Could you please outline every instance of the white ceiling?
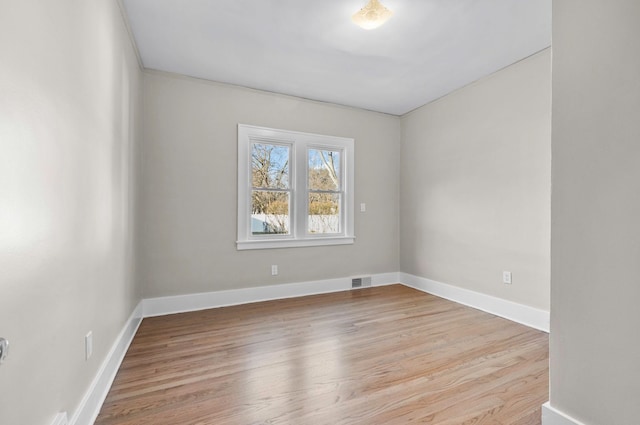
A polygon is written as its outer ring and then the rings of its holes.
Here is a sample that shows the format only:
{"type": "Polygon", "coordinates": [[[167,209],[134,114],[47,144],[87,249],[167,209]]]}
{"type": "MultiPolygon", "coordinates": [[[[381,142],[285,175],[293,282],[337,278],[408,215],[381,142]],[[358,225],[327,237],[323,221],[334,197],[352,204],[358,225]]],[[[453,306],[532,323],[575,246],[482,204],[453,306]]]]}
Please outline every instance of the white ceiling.
{"type": "Polygon", "coordinates": [[[349,18],[368,0],[123,0],[144,67],[269,91],[393,114],[401,115],[545,48],[551,44],[551,0],[380,0],[383,4],[394,11],[394,15],[383,27],[368,31],[354,25],[349,18]]]}

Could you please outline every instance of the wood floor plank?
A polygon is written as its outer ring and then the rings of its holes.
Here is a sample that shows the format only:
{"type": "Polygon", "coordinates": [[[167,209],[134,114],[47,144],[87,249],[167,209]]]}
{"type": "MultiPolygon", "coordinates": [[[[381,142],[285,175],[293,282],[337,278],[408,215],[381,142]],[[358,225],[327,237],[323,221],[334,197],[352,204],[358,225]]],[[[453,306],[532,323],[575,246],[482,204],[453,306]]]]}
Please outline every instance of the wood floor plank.
{"type": "Polygon", "coordinates": [[[548,335],[501,318],[399,285],[259,303],[144,319],[125,358],[95,425],[232,425],[356,425],[417,423],[447,425],[474,424],[521,425],[540,425],[540,405],[548,399],[548,335]]]}

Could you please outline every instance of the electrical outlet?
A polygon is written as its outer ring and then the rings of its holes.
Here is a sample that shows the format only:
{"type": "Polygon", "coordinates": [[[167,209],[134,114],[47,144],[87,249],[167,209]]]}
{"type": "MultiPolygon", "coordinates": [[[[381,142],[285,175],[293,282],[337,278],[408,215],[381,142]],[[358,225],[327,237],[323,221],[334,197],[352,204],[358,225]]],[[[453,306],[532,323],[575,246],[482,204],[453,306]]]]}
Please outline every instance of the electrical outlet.
{"type": "Polygon", "coordinates": [[[90,331],[86,334],[85,339],[85,359],[88,360],[91,358],[93,351],[93,340],[92,331],[90,331]]]}
{"type": "Polygon", "coordinates": [[[272,265],[271,268],[271,275],[274,276],[278,275],[278,266],[276,265],[272,265]]]}
{"type": "Polygon", "coordinates": [[[4,338],[0,338],[0,364],[3,363],[6,358],[8,354],[9,346],[9,341],[4,338]]]}
{"type": "Polygon", "coordinates": [[[364,212],[362,213],[366,212],[366,205],[365,203],[361,203],[360,206],[360,212],[364,212]]]}
{"type": "Polygon", "coordinates": [[[503,271],[503,283],[506,284],[512,284],[512,275],[510,271],[503,271]]]}

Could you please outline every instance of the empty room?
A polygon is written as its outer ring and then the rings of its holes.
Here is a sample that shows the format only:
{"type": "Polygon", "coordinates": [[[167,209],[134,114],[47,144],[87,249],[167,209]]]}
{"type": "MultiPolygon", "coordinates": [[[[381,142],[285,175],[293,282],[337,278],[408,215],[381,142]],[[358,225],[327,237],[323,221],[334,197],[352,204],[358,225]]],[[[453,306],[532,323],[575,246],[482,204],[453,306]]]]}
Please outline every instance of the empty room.
{"type": "Polygon", "coordinates": [[[640,118],[640,4],[637,0],[47,0],[0,1],[0,424],[5,425],[398,425],[414,423],[441,425],[640,425],[640,118]]]}

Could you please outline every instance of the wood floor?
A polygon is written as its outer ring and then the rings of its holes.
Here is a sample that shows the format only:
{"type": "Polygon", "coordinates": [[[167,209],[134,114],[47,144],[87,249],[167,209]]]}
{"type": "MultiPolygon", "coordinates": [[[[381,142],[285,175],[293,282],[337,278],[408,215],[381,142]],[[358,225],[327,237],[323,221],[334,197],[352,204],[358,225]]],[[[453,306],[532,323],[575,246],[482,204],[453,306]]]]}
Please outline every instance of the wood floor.
{"type": "Polygon", "coordinates": [[[437,424],[442,425],[480,424],[540,424],[540,407],[548,398],[548,335],[495,316],[398,285],[389,286],[144,319],[96,421],[96,425],[196,425],[255,425],[278,424],[309,425],[437,424]]]}

